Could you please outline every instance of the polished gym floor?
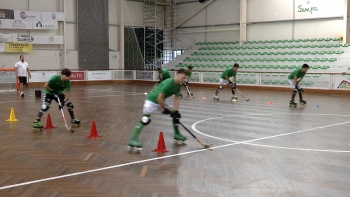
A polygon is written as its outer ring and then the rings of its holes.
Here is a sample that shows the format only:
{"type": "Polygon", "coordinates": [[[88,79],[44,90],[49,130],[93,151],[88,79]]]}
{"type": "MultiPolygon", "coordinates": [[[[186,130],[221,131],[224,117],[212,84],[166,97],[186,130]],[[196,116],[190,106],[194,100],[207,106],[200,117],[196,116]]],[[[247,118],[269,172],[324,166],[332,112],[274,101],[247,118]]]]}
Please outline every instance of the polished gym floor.
{"type": "MultiPolygon", "coordinates": [[[[45,127],[48,112],[56,129],[36,131],[30,127],[41,105],[41,98],[35,98],[34,91],[39,88],[27,89],[26,97],[22,98],[15,92],[0,93],[0,196],[12,197],[25,196],[66,197],[70,196],[137,197],[194,197],[267,196],[350,196],[350,108],[348,96],[319,95],[304,93],[304,98],[309,103],[303,108],[289,108],[290,93],[244,90],[240,91],[251,101],[245,101],[240,94],[237,102],[232,102],[229,88],[225,87],[220,94],[220,101],[213,101],[214,88],[192,88],[195,99],[188,98],[183,87],[184,98],[180,102],[181,121],[205,144],[213,144],[212,149],[206,149],[181,127],[181,132],[189,138],[185,146],[173,143],[171,118],[157,113],[153,114],[151,124],[145,127],[140,136],[140,141],[145,144],[141,153],[127,152],[127,144],[135,125],[141,118],[145,93],[152,89],[153,85],[113,84],[107,85],[73,86],[71,96],[76,116],[81,122],[80,128],[76,128],[74,133],[68,132],[65,128],[62,116],[54,101],[49,111],[43,115],[42,123],[45,127]],[[168,153],[160,154],[150,151],[157,147],[159,133],[163,131],[168,153]],[[85,138],[90,132],[92,121],[96,122],[97,131],[101,138],[85,138]],[[9,117],[12,107],[19,122],[5,122],[9,117]]],[[[69,113],[64,109],[69,121],[69,113]]]]}

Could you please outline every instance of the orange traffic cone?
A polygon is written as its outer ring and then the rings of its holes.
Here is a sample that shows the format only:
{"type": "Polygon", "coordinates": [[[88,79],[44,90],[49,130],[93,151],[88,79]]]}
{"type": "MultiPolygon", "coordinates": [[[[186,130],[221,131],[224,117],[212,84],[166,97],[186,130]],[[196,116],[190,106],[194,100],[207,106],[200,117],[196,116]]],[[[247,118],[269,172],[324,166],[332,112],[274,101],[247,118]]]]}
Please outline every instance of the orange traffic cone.
{"type": "Polygon", "coordinates": [[[95,121],[92,121],[91,130],[89,135],[85,137],[88,138],[94,138],[103,137],[101,136],[97,133],[96,124],[95,126],[95,121]]]}
{"type": "Polygon", "coordinates": [[[52,121],[51,120],[50,114],[49,113],[47,117],[46,126],[45,125],[44,129],[48,129],[57,128],[57,127],[52,125],[52,121]]]}
{"type": "Polygon", "coordinates": [[[9,119],[5,120],[8,122],[14,121],[18,121],[15,116],[14,110],[12,107],[10,111],[10,115],[9,119]]]}
{"type": "Polygon", "coordinates": [[[153,149],[152,152],[169,152],[166,148],[164,140],[163,132],[160,132],[159,137],[158,144],[157,148],[153,149]]]}

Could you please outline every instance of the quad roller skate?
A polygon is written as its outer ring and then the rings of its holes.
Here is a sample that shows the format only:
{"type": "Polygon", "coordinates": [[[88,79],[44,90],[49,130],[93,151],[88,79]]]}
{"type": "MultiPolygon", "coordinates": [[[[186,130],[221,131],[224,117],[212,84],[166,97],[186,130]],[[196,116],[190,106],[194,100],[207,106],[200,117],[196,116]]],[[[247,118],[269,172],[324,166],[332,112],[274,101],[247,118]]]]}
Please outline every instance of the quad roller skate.
{"type": "Polygon", "coordinates": [[[237,96],[233,94],[231,100],[233,101],[231,102],[235,102],[239,99],[238,98],[237,96]]]}
{"type": "Polygon", "coordinates": [[[219,101],[219,97],[216,95],[213,96],[214,101],[219,101]]]}
{"type": "Polygon", "coordinates": [[[294,102],[294,100],[291,100],[289,104],[289,107],[297,107],[297,103],[294,102]]]}
{"type": "Polygon", "coordinates": [[[72,119],[71,120],[71,125],[75,127],[79,127],[80,125],[80,121],[78,119],[74,118],[72,119]]]}
{"type": "Polygon", "coordinates": [[[43,126],[41,125],[40,121],[34,121],[32,125],[33,125],[33,130],[42,131],[43,130],[43,126]]]}
{"type": "Polygon", "coordinates": [[[142,149],[143,144],[139,142],[137,138],[133,139],[131,139],[128,144],[127,150],[129,151],[140,152],[142,149]]]}
{"type": "Polygon", "coordinates": [[[188,138],[180,134],[180,132],[176,132],[175,130],[174,137],[174,142],[177,144],[185,144],[185,142],[187,139],[188,138]]]}

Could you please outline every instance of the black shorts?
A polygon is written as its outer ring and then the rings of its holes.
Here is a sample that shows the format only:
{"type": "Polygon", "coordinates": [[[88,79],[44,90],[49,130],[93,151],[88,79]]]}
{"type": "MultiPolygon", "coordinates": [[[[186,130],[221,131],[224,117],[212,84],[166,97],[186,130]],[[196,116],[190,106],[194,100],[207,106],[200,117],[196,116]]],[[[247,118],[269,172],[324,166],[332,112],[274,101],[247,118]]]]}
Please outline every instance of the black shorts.
{"type": "Polygon", "coordinates": [[[26,84],[27,84],[27,77],[23,76],[19,76],[18,79],[19,79],[19,83],[26,84]]]}

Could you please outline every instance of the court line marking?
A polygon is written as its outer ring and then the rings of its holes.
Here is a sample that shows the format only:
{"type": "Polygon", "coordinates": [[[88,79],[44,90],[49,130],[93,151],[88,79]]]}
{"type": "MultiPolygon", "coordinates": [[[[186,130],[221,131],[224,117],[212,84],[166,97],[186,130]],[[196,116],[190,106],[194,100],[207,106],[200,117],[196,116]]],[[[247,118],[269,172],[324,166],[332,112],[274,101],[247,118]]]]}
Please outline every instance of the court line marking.
{"type": "MultiPolygon", "coordinates": [[[[21,186],[28,185],[36,183],[48,181],[58,179],[75,176],[83,174],[91,173],[105,170],[117,168],[141,163],[163,159],[180,156],[199,152],[205,151],[222,148],[236,145],[241,144],[268,139],[284,136],[296,134],[321,128],[329,127],[343,124],[350,123],[350,121],[346,122],[334,124],[333,124],[320,127],[316,127],[308,129],[301,130],[287,133],[258,138],[244,141],[231,143],[223,145],[211,147],[210,149],[202,149],[196,150],[170,155],[159,157],[152,158],[131,162],[100,168],[84,171],[69,174],[57,176],[31,181],[15,184],[0,187],[0,190],[2,190],[21,186]]],[[[260,115],[267,115],[265,114],[257,114],[260,115]]],[[[200,121],[197,122],[203,122],[204,120],[200,121]]],[[[216,119],[214,118],[208,118],[211,119],[216,119]]],[[[283,113],[286,114],[290,114],[288,113],[283,113]]],[[[215,117],[218,118],[222,118],[220,117],[215,117]]],[[[230,116],[234,116],[236,115],[232,115],[230,116]]],[[[239,116],[243,116],[245,115],[241,115],[239,116]]],[[[207,120],[209,119],[204,119],[207,120]]]]}
{"type": "MultiPolygon", "coordinates": [[[[350,150],[336,150],[318,149],[300,148],[288,147],[278,146],[266,145],[260,144],[250,143],[246,141],[239,141],[231,140],[214,136],[207,134],[203,133],[196,129],[196,125],[202,122],[209,120],[238,116],[252,116],[265,115],[266,117],[266,114],[247,114],[245,115],[231,115],[218,117],[210,118],[202,120],[196,122],[191,126],[194,131],[198,133],[207,137],[216,139],[233,143],[239,143],[247,145],[263,147],[269,148],[284,149],[291,150],[306,151],[323,152],[344,153],[350,153],[350,150]]],[[[302,130],[305,131],[309,131],[317,129],[321,129],[329,127],[341,125],[350,123],[350,121],[338,123],[333,124],[324,126],[316,127],[310,129],[302,130]]],[[[329,116],[350,116],[350,115],[332,114],[313,114],[303,113],[303,115],[308,115],[329,116]]],[[[289,113],[276,113],[267,115],[299,115],[301,114],[295,113],[297,114],[289,113]]]]}

